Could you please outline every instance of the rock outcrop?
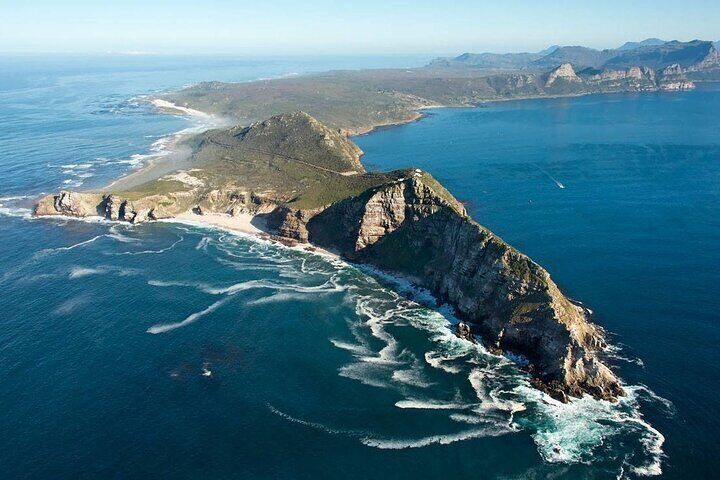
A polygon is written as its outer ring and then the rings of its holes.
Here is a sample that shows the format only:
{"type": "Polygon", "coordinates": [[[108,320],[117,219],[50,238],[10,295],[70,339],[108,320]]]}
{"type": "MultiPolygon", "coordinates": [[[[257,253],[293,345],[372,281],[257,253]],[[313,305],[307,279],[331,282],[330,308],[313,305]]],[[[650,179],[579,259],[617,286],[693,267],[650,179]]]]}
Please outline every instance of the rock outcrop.
{"type": "Polygon", "coordinates": [[[41,199],[34,210],[36,215],[100,216],[104,218],[135,223],[175,216],[193,210],[196,214],[219,213],[230,215],[266,214],[268,227],[290,244],[309,243],[336,251],[352,261],[367,263],[401,275],[434,293],[440,301],[450,303],[463,321],[456,331],[461,338],[475,342],[474,328],[491,351],[520,353],[529,360],[528,371],[534,376],[537,387],[562,400],[587,393],[611,401],[624,393],[618,380],[596,355],[605,346],[602,330],[589,322],[583,309],[574,305],[559,289],[546,270],[471,219],[462,204],[429,174],[416,170],[366,174],[357,160],[360,151],[348,139],[301,112],[275,117],[250,128],[208,132],[200,137],[200,153],[194,157],[198,169],[165,176],[130,192],[97,193],[64,191],[41,199]]]}
{"type": "Polygon", "coordinates": [[[659,75],[658,87],[662,90],[669,91],[691,90],[695,88],[695,84],[691,81],[689,81],[686,75],[686,71],[678,64],[672,64],[662,70],[659,75]]]}
{"type": "Polygon", "coordinates": [[[472,220],[458,202],[428,174],[413,171],[406,178],[369,190],[361,195],[332,205],[309,218],[304,228],[298,228],[298,222],[308,217],[292,214],[291,228],[279,227],[286,232],[303,232],[297,239],[335,250],[351,260],[368,263],[405,276],[418,285],[428,288],[440,299],[454,306],[458,315],[479,328],[485,344],[495,349],[519,353],[530,359],[532,371],[544,389],[558,398],[588,393],[598,398],[613,400],[623,394],[619,381],[595,356],[605,345],[602,330],[589,322],[583,309],[572,304],[562,293],[544,269],[472,220]]]}
{"type": "Polygon", "coordinates": [[[547,87],[554,85],[558,80],[562,80],[567,82],[580,83],[582,82],[582,78],[578,77],[573,67],[570,63],[564,63],[547,74],[547,79],[545,85],[547,87]]]}
{"type": "Polygon", "coordinates": [[[587,83],[594,86],[603,91],[651,91],[657,88],[655,71],[649,68],[645,67],[634,66],[627,69],[615,70],[605,69],[598,73],[589,73],[585,78],[587,83]]]}
{"type": "Polygon", "coordinates": [[[45,197],[38,202],[35,207],[34,213],[39,216],[52,215],[62,215],[80,217],[96,216],[104,213],[104,205],[101,205],[103,197],[102,195],[89,193],[82,193],[71,191],[62,191],[57,195],[49,196],[45,197]]]}
{"type": "Polygon", "coordinates": [[[198,213],[221,213],[230,215],[267,213],[273,210],[277,205],[272,198],[264,198],[246,191],[214,189],[206,192],[182,191],[163,194],[150,194],[141,198],[134,193],[126,194],[120,193],[102,194],[68,191],[62,191],[58,194],[46,196],[37,202],[34,211],[34,216],[55,216],[60,215],[76,217],[98,216],[115,221],[124,221],[132,223],[141,223],[151,220],[171,218],[192,209],[198,213]]]}
{"type": "Polygon", "coordinates": [[[468,324],[463,322],[459,322],[456,326],[455,331],[455,335],[459,338],[463,339],[472,343],[477,343],[476,339],[472,333],[471,328],[468,324]]]}

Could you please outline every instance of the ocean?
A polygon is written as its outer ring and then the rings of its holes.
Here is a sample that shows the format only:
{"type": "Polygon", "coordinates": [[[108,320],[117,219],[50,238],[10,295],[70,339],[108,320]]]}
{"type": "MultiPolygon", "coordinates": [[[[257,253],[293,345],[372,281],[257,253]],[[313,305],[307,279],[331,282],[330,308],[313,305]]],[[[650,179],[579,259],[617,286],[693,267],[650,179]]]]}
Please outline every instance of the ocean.
{"type": "Polygon", "coordinates": [[[423,57],[333,58],[105,57],[4,57],[0,59],[0,307],[0,462],[4,478],[449,478],[710,478],[720,466],[715,456],[720,301],[713,290],[720,279],[720,128],[720,88],[704,85],[692,92],[608,95],[495,103],[472,109],[435,109],[420,121],[355,138],[369,170],[415,166],[431,172],[461,200],[477,220],[545,266],[568,295],[589,307],[610,335],[609,361],[627,384],[628,396],[616,405],[585,398],[562,406],[538,394],[512,362],[452,336],[453,311],[410,285],[370,269],[216,229],[166,222],[141,225],[67,219],[31,219],[28,206],[36,196],[63,188],[94,188],[138,167],[151,155],[162,155],[170,134],[207,127],[190,119],[154,114],[141,97],[203,80],[244,81],[331,69],[422,65],[423,57]]]}

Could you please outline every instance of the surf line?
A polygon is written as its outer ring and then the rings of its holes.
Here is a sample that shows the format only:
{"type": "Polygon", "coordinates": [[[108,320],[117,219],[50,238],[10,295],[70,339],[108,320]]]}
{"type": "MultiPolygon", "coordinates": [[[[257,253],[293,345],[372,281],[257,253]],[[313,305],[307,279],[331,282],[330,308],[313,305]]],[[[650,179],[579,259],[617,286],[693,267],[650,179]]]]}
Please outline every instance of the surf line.
{"type": "Polygon", "coordinates": [[[538,164],[534,164],[536,168],[544,174],[557,185],[557,187],[561,189],[565,189],[565,188],[564,184],[559,181],[548,172],[539,165],[538,164]]]}

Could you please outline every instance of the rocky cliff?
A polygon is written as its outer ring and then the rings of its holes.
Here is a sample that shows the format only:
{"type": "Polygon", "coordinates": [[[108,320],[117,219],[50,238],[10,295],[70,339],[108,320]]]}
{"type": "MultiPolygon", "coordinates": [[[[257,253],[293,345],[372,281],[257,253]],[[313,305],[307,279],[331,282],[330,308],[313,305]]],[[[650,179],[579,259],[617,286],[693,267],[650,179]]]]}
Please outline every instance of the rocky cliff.
{"type": "Polygon", "coordinates": [[[44,197],[35,204],[34,216],[59,216],[86,217],[97,216],[114,221],[124,221],[132,223],[142,223],[147,221],[173,218],[189,210],[199,215],[206,213],[220,213],[234,216],[247,213],[253,215],[271,212],[277,205],[275,199],[262,197],[254,193],[235,189],[213,189],[202,193],[195,191],[174,192],[165,194],[155,194],[139,197],[133,192],[125,192],[104,194],[69,191],[62,191],[57,194],[44,197]]]}
{"type": "Polygon", "coordinates": [[[550,87],[558,81],[573,82],[582,82],[581,78],[577,76],[573,67],[570,63],[564,63],[556,68],[549,72],[545,85],[546,87],[550,87]]]}
{"type": "MultiPolygon", "coordinates": [[[[454,306],[459,316],[479,330],[486,345],[494,351],[520,353],[529,359],[535,385],[561,400],[587,393],[599,398],[612,400],[623,393],[618,380],[596,357],[604,343],[602,331],[587,320],[584,310],[567,299],[544,269],[472,220],[458,201],[430,175],[415,169],[384,173],[365,173],[358,159],[360,152],[348,138],[319,124],[307,114],[297,113],[278,116],[250,127],[205,132],[196,140],[195,169],[181,170],[127,192],[63,192],[38,200],[35,215],[95,216],[136,223],[175,216],[186,212],[236,215],[242,213],[265,215],[272,232],[298,242],[307,242],[333,250],[351,260],[371,264],[406,277],[433,292],[442,301],[454,306]]],[[[469,330],[463,329],[463,335],[469,339],[469,330]]]]}
{"type": "Polygon", "coordinates": [[[618,379],[595,355],[605,345],[602,331],[587,320],[584,310],[570,302],[557,287],[545,270],[470,218],[461,204],[428,174],[410,170],[405,177],[367,191],[360,195],[334,204],[319,212],[283,212],[275,224],[283,234],[337,251],[351,260],[368,263],[405,276],[455,307],[457,314],[478,327],[486,345],[496,351],[519,353],[529,358],[537,386],[561,400],[588,393],[598,398],[612,400],[623,394],[618,379]]]}

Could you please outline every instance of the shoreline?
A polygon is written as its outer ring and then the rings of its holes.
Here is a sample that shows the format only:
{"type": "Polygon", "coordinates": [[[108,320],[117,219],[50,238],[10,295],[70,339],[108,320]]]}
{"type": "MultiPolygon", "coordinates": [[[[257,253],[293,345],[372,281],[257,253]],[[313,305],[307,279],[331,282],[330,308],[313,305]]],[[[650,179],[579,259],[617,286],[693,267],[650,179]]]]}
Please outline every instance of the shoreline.
{"type": "MultiPolygon", "coordinates": [[[[168,142],[166,152],[150,157],[138,169],[123,176],[102,187],[90,190],[96,192],[118,187],[126,189],[156,179],[163,175],[188,166],[181,164],[191,156],[191,151],[181,152],[183,141],[213,128],[218,128],[237,124],[233,119],[218,117],[214,114],[182,106],[161,98],[154,98],[148,97],[148,102],[153,105],[158,114],[174,115],[206,122],[211,119],[211,122],[188,128],[170,135],[176,138],[168,142]],[[171,167],[167,164],[174,160],[179,164],[171,167]]],[[[386,122],[371,125],[354,130],[344,130],[348,138],[368,135],[379,130],[406,125],[422,120],[429,115],[424,111],[437,109],[454,108],[462,109],[477,108],[498,103],[532,100],[571,98],[577,98],[595,95],[604,95],[635,93],[640,94],[665,92],[665,90],[659,89],[630,92],[626,91],[573,93],[567,94],[524,96],[489,99],[470,104],[431,104],[417,107],[412,110],[412,116],[403,120],[386,122]]],[[[713,83],[720,84],[720,82],[707,81],[703,83],[713,83]]]]}
{"type": "Polygon", "coordinates": [[[233,124],[230,120],[193,109],[182,107],[166,100],[154,98],[147,102],[154,107],[156,114],[180,116],[191,121],[197,121],[196,125],[188,127],[162,137],[160,141],[164,141],[163,147],[155,153],[148,154],[139,167],[113,180],[108,184],[88,190],[89,192],[102,193],[111,189],[126,190],[156,179],[162,176],[190,166],[191,148],[183,143],[188,139],[214,128],[219,128],[233,124]]]}
{"type": "Polygon", "coordinates": [[[276,245],[281,245],[291,249],[316,254],[336,260],[342,260],[340,255],[331,251],[309,244],[303,244],[299,243],[292,245],[281,241],[267,230],[265,219],[258,215],[252,215],[248,213],[242,213],[234,216],[220,213],[208,213],[199,215],[189,210],[173,217],[157,220],[166,223],[179,223],[204,228],[214,228],[251,238],[255,240],[267,241],[276,245]]]}

